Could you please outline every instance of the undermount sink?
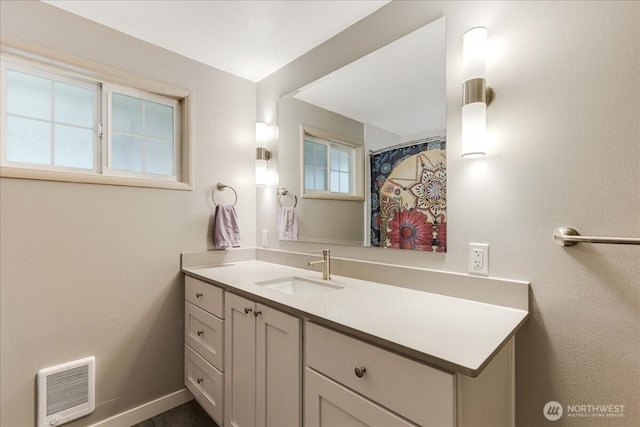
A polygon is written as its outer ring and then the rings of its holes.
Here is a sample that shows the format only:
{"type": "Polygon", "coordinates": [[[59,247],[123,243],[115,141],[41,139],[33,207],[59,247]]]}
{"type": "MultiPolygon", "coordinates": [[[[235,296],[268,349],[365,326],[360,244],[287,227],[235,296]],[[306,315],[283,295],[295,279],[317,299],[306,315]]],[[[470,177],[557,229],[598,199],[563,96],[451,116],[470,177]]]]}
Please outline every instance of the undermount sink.
{"type": "Polygon", "coordinates": [[[343,287],[322,281],[317,281],[295,277],[286,277],[260,282],[256,282],[257,285],[283,293],[300,297],[318,296],[334,290],[342,289],[343,287]]]}

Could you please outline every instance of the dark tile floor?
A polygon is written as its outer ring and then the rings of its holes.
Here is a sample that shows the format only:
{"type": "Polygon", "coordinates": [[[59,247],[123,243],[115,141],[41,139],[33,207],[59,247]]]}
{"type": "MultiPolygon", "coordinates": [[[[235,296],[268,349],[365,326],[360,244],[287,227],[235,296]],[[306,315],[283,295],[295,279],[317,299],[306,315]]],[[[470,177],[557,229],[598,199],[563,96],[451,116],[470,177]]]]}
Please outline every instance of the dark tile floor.
{"type": "Polygon", "coordinates": [[[199,405],[195,400],[189,402],[137,424],[131,427],[219,427],[199,405]]]}

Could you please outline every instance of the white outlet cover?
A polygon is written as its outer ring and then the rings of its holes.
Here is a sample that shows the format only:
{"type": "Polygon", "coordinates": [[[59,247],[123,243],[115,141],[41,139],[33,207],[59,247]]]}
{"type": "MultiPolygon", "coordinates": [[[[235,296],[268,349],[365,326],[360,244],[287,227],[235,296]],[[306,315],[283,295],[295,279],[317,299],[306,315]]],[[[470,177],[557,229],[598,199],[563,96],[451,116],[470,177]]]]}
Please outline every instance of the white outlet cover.
{"type": "Polygon", "coordinates": [[[469,260],[468,264],[469,274],[474,275],[485,276],[489,276],[489,245],[480,243],[469,243],[469,260]],[[478,251],[480,255],[478,258],[478,251]]]}

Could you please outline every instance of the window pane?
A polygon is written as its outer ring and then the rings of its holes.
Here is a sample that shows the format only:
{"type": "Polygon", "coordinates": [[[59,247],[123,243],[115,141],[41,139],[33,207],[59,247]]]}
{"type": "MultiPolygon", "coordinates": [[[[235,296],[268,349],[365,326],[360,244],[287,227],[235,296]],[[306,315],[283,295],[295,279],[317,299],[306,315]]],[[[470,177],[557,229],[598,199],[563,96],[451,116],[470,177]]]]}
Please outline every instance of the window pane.
{"type": "Polygon", "coordinates": [[[321,166],[326,167],[327,165],[327,147],[323,145],[315,143],[315,161],[317,166],[321,166]]]}
{"type": "Polygon", "coordinates": [[[121,94],[113,93],[112,96],[112,129],[114,130],[141,135],[142,133],[142,100],[121,94]]]}
{"type": "Polygon", "coordinates": [[[173,140],[174,132],[174,108],[170,106],[148,101],[145,101],[145,134],[148,136],[170,140],[173,140]]]}
{"type": "Polygon", "coordinates": [[[112,137],[112,169],[116,170],[136,172],[143,172],[142,149],[142,138],[127,135],[115,134],[112,137]]]}
{"type": "Polygon", "coordinates": [[[340,153],[337,149],[333,148],[331,148],[331,160],[330,158],[331,166],[331,170],[338,170],[338,168],[340,164],[340,153]]]}
{"type": "Polygon", "coordinates": [[[312,190],[315,188],[315,178],[314,167],[310,166],[305,166],[305,189],[312,190]]]}
{"type": "Polygon", "coordinates": [[[166,175],[174,175],[174,147],[173,143],[160,140],[147,139],[145,149],[146,159],[145,172],[150,173],[166,175]]]}
{"type": "Polygon", "coordinates": [[[304,160],[305,164],[307,164],[311,165],[315,164],[314,159],[314,143],[306,140],[304,142],[304,160]]]}
{"type": "Polygon", "coordinates": [[[340,163],[339,170],[343,172],[349,172],[350,166],[350,157],[349,152],[345,151],[341,151],[340,154],[340,163]]]}
{"type": "Polygon", "coordinates": [[[11,162],[51,165],[51,123],[34,120],[15,117],[7,116],[6,143],[6,150],[7,160],[11,162]]]}
{"type": "Polygon", "coordinates": [[[331,192],[339,192],[340,190],[340,173],[336,171],[332,171],[331,174],[331,192]]]}
{"type": "Polygon", "coordinates": [[[315,190],[325,190],[327,189],[326,185],[327,177],[326,169],[318,167],[316,168],[315,169],[315,190]]]}
{"type": "Polygon", "coordinates": [[[342,193],[346,193],[346,194],[350,193],[350,187],[349,183],[350,183],[349,177],[349,173],[340,172],[340,187],[339,191],[342,193]]]}
{"type": "Polygon", "coordinates": [[[51,119],[52,80],[24,73],[11,70],[7,70],[7,113],[10,114],[42,119],[47,120],[51,119]]]}
{"type": "Polygon", "coordinates": [[[94,155],[93,151],[94,143],[94,135],[93,130],[61,125],[55,125],[54,134],[54,164],[58,166],[62,166],[78,168],[93,169],[94,165],[94,155]]]}
{"type": "Polygon", "coordinates": [[[59,82],[55,82],[55,121],[60,123],[71,124],[84,127],[93,128],[94,124],[94,90],[65,83],[59,82]]]}

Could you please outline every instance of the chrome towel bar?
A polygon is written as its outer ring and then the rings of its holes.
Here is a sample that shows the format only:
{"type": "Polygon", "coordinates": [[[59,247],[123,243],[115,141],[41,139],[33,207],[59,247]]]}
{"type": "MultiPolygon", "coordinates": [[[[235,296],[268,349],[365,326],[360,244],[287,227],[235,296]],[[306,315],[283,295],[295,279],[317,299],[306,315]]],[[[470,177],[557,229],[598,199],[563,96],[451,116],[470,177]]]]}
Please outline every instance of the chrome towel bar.
{"type": "Polygon", "coordinates": [[[617,244],[640,245],[640,238],[607,237],[581,236],[578,231],[571,227],[561,227],[556,230],[553,235],[554,240],[560,245],[566,247],[573,246],[579,243],[594,243],[617,244]]]}

